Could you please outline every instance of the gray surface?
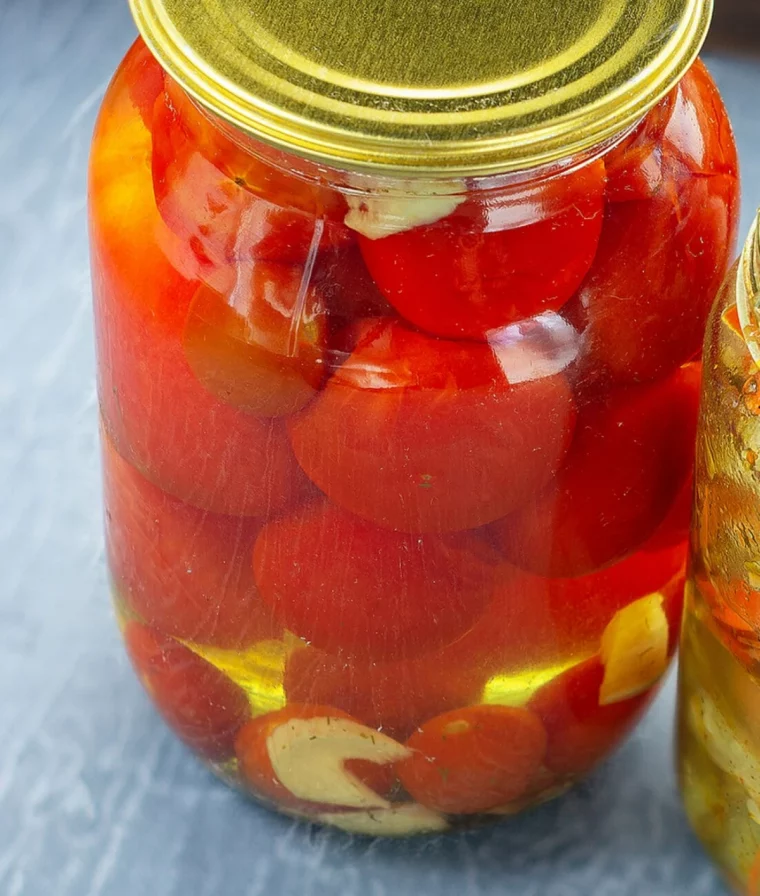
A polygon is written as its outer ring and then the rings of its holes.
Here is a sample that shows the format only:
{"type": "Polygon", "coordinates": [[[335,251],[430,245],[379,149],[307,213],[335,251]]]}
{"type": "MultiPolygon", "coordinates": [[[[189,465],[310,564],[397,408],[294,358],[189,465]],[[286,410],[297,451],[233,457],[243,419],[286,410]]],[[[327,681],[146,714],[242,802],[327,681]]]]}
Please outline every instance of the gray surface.
{"type": "MultiPolygon", "coordinates": [[[[107,598],[101,537],[84,198],[87,145],[95,111],[109,76],[133,35],[124,0],[0,0],[0,807],[0,895],[9,896],[339,896],[395,894],[561,896],[717,896],[724,892],[685,824],[676,796],[671,765],[672,682],[634,739],[590,783],[552,806],[484,831],[432,841],[377,843],[296,825],[248,803],[216,782],[166,733],[143,696],[122,655],[107,598]]],[[[747,229],[751,204],[760,200],[760,117],[757,98],[760,61],[711,61],[735,120],[744,162],[747,229]]]]}

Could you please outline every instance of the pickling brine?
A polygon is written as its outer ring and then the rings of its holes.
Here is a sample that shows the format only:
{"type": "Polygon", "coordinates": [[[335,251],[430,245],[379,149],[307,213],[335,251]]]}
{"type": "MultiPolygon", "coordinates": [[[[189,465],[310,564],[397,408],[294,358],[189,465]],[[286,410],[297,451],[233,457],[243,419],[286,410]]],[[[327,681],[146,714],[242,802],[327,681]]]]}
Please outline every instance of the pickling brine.
{"type": "Polygon", "coordinates": [[[108,90],[95,134],[90,175],[91,226],[109,562],[116,606],[130,658],[156,706],[179,737],[227,780],[282,811],[362,833],[399,834],[439,831],[517,810],[559,794],[609,754],[644,712],[668,666],[678,639],[700,373],[700,349],[706,316],[731,256],[738,210],[737,155],[725,110],[706,68],[698,61],[634,123],[563,159],[501,174],[343,168],[260,141],[199,104],[138,41],[108,90]]]}

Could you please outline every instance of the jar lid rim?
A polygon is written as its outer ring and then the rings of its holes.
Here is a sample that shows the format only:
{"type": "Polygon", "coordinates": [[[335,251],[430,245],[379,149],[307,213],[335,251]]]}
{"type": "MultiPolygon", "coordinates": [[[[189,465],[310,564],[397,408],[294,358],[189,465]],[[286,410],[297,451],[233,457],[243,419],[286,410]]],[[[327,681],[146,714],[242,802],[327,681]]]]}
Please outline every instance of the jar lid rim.
{"type": "Polygon", "coordinates": [[[129,0],[138,29],[157,60],[185,90],[222,119],[265,142],[333,167],[357,170],[472,176],[528,169],[570,157],[602,144],[634,124],[678,82],[699,53],[710,23],[713,0],[465,0],[241,0],[129,0]]]}

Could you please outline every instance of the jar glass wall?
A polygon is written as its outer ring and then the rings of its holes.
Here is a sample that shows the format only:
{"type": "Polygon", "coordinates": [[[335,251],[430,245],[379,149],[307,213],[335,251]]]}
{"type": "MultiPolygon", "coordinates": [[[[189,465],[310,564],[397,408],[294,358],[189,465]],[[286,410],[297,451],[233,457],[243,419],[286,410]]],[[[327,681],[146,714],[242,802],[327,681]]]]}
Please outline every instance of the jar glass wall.
{"type": "Polygon", "coordinates": [[[487,814],[512,812],[562,791],[612,751],[650,701],[674,651],[679,627],[703,328],[731,254],[738,209],[737,151],[719,94],[701,62],[634,128],[595,151],[534,172],[477,178],[372,176],[327,169],[256,144],[195,105],[138,41],[109,88],[97,126],[91,163],[90,203],[109,560],[116,606],[131,659],[156,705],[177,734],[219,773],[279,809],[361,831],[394,834],[445,829],[487,814]]]}
{"type": "Polygon", "coordinates": [[[760,242],[755,228],[741,260],[729,274],[709,321],[705,350],[705,370],[696,472],[696,495],[681,657],[679,731],[679,769],[684,802],[691,824],[730,882],[742,893],[760,893],[760,731],[758,724],[760,701],[760,653],[757,640],[760,622],[758,534],[760,530],[757,460],[760,374],[757,363],[758,353],[749,349],[757,333],[752,323],[757,277],[760,272],[760,242]]]}

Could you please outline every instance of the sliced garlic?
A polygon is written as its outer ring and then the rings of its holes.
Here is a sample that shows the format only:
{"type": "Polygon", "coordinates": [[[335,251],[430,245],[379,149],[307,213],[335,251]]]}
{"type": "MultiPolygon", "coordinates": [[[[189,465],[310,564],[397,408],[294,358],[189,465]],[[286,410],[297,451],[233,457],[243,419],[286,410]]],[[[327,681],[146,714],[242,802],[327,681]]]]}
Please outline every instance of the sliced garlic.
{"type": "Polygon", "coordinates": [[[604,677],[600,692],[600,705],[608,705],[632,698],[649,690],[660,678],[667,669],[669,632],[668,620],[663,608],[663,596],[657,592],[636,601],[617,612],[604,631],[601,642],[601,658],[605,668],[604,677]]]}
{"type": "Polygon", "coordinates": [[[743,732],[731,725],[714,701],[704,690],[692,695],[688,708],[689,726],[702,743],[716,765],[739,782],[750,798],[760,803],[760,758],[754,754],[749,737],[743,732]]]}
{"type": "Polygon", "coordinates": [[[414,803],[410,803],[383,809],[369,810],[360,812],[324,813],[319,815],[316,820],[339,828],[350,833],[383,836],[404,836],[416,834],[443,832],[449,828],[449,824],[444,817],[433,811],[414,803]]]}
{"type": "Polygon", "coordinates": [[[379,192],[346,196],[350,210],[344,219],[345,225],[372,240],[382,238],[441,220],[451,214],[466,198],[463,194],[466,186],[463,180],[447,181],[415,181],[410,183],[409,190],[412,196],[389,192],[379,192]]]}
{"type": "Polygon", "coordinates": [[[317,717],[308,719],[293,719],[274,729],[267,739],[267,751],[274,772],[281,784],[296,797],[307,801],[352,808],[389,808],[391,804],[372,790],[344,767],[345,762],[353,759],[366,760],[380,764],[399,761],[408,757],[411,751],[391,738],[357,722],[335,717],[317,717]]]}

